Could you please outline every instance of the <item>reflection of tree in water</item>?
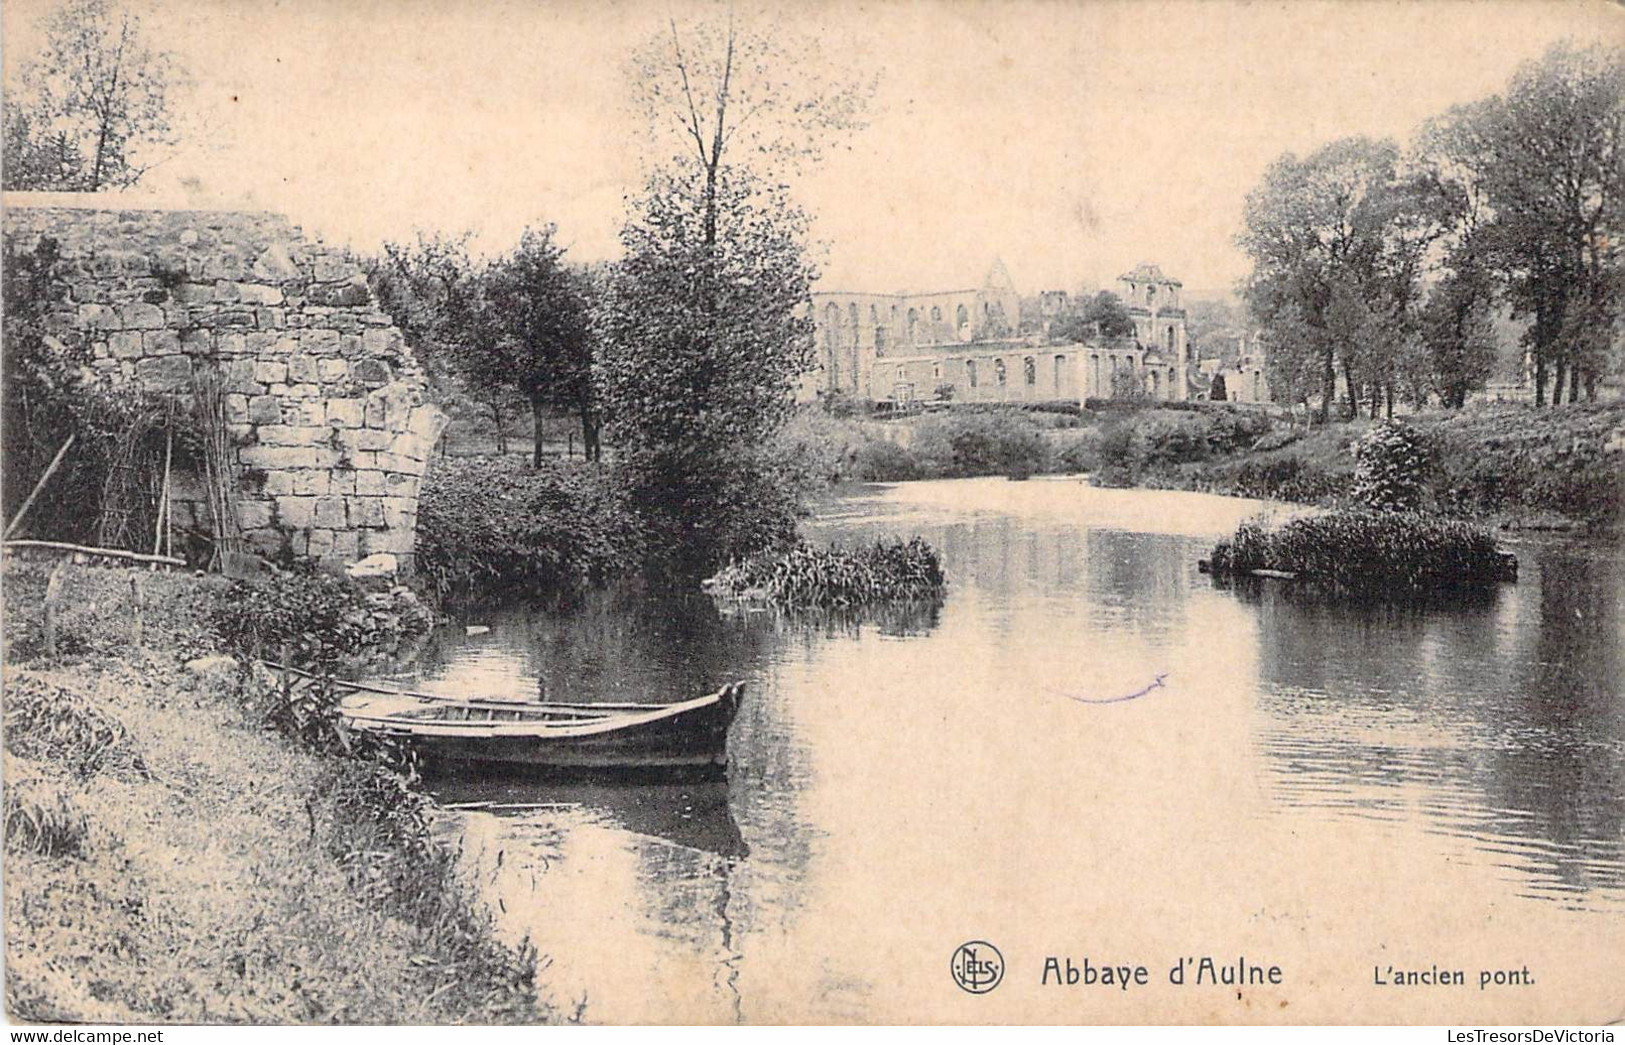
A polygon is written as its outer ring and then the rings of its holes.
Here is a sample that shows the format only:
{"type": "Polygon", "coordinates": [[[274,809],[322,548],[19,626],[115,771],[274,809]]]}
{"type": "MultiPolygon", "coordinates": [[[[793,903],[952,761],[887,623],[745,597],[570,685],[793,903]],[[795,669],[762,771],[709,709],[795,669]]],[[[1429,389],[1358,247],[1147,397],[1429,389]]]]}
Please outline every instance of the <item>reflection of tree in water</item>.
{"type": "Polygon", "coordinates": [[[1092,601],[1111,608],[1121,621],[1142,630],[1163,631],[1182,620],[1189,583],[1189,564],[1193,557],[1182,553],[1190,542],[1177,537],[1092,528],[1085,532],[1085,559],[1082,582],[1092,601]]]}
{"type": "Polygon", "coordinates": [[[1625,711],[1621,707],[1620,563],[1609,560],[1572,561],[1551,553],[1517,585],[1469,602],[1351,604],[1302,587],[1271,582],[1240,584],[1234,590],[1258,608],[1262,707],[1272,718],[1260,745],[1277,766],[1279,793],[1286,803],[1398,819],[1410,814],[1418,787],[1431,828],[1463,837],[1504,856],[1511,850],[1536,890],[1572,901],[1588,889],[1625,890],[1625,711]]]}
{"type": "MultiPolygon", "coordinates": [[[[644,908],[644,931],[700,956],[714,956],[718,990],[738,1004],[732,984],[753,931],[777,931],[797,916],[818,836],[800,810],[801,793],[813,782],[811,760],[797,728],[795,709],[778,685],[775,668],[796,650],[872,629],[895,635],[925,634],[937,625],[937,605],[907,605],[815,613],[722,613],[708,596],[655,601],[634,592],[598,592],[570,611],[556,612],[519,608],[481,611],[467,622],[490,625],[490,634],[468,637],[460,627],[442,630],[417,664],[421,677],[444,689],[464,674],[486,670],[504,677],[532,679],[551,700],[664,700],[709,690],[727,680],[746,679],[747,696],[730,733],[728,778],[716,783],[624,784],[613,782],[492,781],[439,786],[442,801],[570,805],[629,832],[624,845],[635,859],[636,892],[644,908]]],[[[564,817],[542,809],[509,817],[505,832],[535,832],[564,817]]]]}

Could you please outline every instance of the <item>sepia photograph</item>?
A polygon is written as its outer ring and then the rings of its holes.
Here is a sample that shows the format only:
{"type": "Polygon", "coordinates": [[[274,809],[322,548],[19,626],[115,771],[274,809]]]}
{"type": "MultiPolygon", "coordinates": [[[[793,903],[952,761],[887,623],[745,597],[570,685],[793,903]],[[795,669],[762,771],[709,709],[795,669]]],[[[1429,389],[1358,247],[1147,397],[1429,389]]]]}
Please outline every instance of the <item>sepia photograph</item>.
{"type": "Polygon", "coordinates": [[[1600,0],[782,0],[7,0],[3,12],[0,666],[4,1009],[12,1040],[155,1042],[180,1027],[849,1026],[1371,1027],[1521,1028],[1519,1041],[1612,1042],[1625,994],[1625,6],[1600,0]]]}

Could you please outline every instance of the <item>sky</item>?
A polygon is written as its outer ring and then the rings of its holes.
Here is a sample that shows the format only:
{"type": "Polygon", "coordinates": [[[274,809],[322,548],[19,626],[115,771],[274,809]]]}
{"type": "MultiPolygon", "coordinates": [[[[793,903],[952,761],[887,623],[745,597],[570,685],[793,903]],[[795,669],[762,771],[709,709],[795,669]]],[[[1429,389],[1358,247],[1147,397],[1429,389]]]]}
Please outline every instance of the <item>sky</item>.
{"type": "MultiPolygon", "coordinates": [[[[1625,8],[1602,3],[1476,2],[1202,3],[871,0],[803,4],[780,12],[853,72],[879,76],[866,127],[837,141],[822,164],[793,183],[797,198],[812,212],[824,287],[845,290],[957,289],[977,284],[995,256],[1002,259],[1022,293],[1105,285],[1142,260],[1184,281],[1189,297],[1225,293],[1248,270],[1235,242],[1246,194],[1274,159],[1353,134],[1406,139],[1427,116],[1500,90],[1519,65],[1563,37],[1625,44],[1625,8]]],[[[144,0],[147,28],[192,74],[185,98],[204,129],[148,176],[153,192],[285,212],[308,231],[366,252],[423,231],[472,231],[488,251],[511,246],[527,224],[553,223],[577,260],[613,258],[626,195],[640,184],[646,126],[629,104],[627,55],[636,44],[696,7],[674,3],[498,0],[144,0]]],[[[37,48],[41,0],[7,0],[3,17],[6,72],[37,48]]]]}

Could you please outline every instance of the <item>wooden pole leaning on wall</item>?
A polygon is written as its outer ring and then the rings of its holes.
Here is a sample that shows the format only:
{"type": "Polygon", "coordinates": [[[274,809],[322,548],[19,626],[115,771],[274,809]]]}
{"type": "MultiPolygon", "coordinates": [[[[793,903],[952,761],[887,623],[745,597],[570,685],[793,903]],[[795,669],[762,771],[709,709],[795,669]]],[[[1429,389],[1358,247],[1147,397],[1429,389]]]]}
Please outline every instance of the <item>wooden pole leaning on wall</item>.
{"type": "Polygon", "coordinates": [[[4,538],[9,539],[18,528],[40,493],[53,475],[76,440],[76,435],[71,433],[50,463],[17,513],[4,531],[4,538]]]}

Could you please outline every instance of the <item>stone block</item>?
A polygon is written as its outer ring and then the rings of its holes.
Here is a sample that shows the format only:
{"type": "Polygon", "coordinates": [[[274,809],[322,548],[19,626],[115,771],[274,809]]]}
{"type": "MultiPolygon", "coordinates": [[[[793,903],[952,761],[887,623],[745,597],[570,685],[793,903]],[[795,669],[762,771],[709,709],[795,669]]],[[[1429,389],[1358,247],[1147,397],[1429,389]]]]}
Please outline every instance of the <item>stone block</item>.
{"type": "Polygon", "coordinates": [[[308,329],[303,332],[300,338],[301,349],[307,353],[319,356],[331,356],[338,353],[340,346],[340,336],[337,331],[329,329],[308,329]]]}
{"type": "Polygon", "coordinates": [[[254,261],[251,271],[255,279],[267,282],[284,282],[299,279],[302,274],[297,264],[293,260],[289,250],[283,243],[273,243],[262,251],[254,261]]]}
{"type": "Polygon", "coordinates": [[[270,527],[273,522],[272,504],[264,501],[239,501],[237,505],[238,524],[240,529],[245,531],[270,527]]]}
{"type": "Polygon", "coordinates": [[[348,563],[359,557],[359,541],[358,534],[352,530],[334,531],[331,557],[335,560],[348,563]]]}
{"type": "Polygon", "coordinates": [[[407,430],[420,439],[426,448],[433,448],[449,421],[443,411],[433,404],[423,404],[412,409],[407,425],[407,430]]]}
{"type": "Polygon", "coordinates": [[[323,382],[338,383],[349,380],[349,363],[341,358],[324,358],[319,360],[318,367],[320,378],[323,382]]]}
{"type": "Polygon", "coordinates": [[[359,553],[365,555],[388,553],[398,555],[407,555],[412,552],[414,541],[414,533],[410,531],[383,529],[366,529],[359,532],[359,553]]]}
{"type": "Polygon", "coordinates": [[[388,495],[395,497],[410,498],[415,500],[419,494],[421,480],[419,476],[398,472],[388,472],[386,476],[386,491],[388,495]]]}
{"type": "Polygon", "coordinates": [[[143,355],[142,335],[137,332],[116,332],[109,335],[108,340],[108,347],[113,357],[120,359],[134,359],[139,358],[143,355]]]}
{"type": "Polygon", "coordinates": [[[320,498],[316,503],[315,518],[318,526],[342,529],[349,526],[345,498],[341,497],[328,496],[320,498]]]}
{"type": "Polygon", "coordinates": [[[311,558],[324,559],[333,557],[334,543],[334,531],[330,529],[313,529],[309,531],[306,552],[311,558]]]}
{"type": "Polygon", "coordinates": [[[327,402],[327,422],[337,427],[348,428],[357,428],[362,425],[364,414],[364,402],[359,399],[332,399],[327,402]]]}
{"type": "Polygon", "coordinates": [[[213,284],[211,296],[212,300],[221,303],[237,303],[240,299],[240,292],[237,284],[226,280],[219,280],[213,284]]]}
{"type": "Polygon", "coordinates": [[[247,397],[240,394],[228,394],[223,397],[223,413],[227,423],[244,423],[250,420],[249,406],[247,397]]]}
{"type": "Polygon", "coordinates": [[[256,361],[254,375],[256,381],[267,385],[287,381],[287,367],[285,363],[264,361],[256,361]]]}
{"type": "Polygon", "coordinates": [[[326,471],[316,470],[311,470],[291,473],[293,477],[293,493],[297,495],[314,496],[327,496],[330,491],[330,476],[326,471]]]}
{"type": "Polygon", "coordinates": [[[121,325],[126,329],[154,330],[161,329],[166,325],[166,317],[161,307],[143,302],[124,306],[121,310],[121,325]]]}
{"type": "Polygon", "coordinates": [[[278,522],[285,528],[305,528],[311,526],[314,520],[318,499],[313,496],[279,496],[275,499],[278,522]]]}
{"type": "Polygon", "coordinates": [[[258,305],[281,305],[284,300],[283,292],[278,287],[262,284],[246,283],[237,285],[240,297],[243,302],[258,305]]]}
{"type": "MultiPolygon", "coordinates": [[[[282,419],[281,401],[276,397],[268,395],[259,395],[247,400],[248,420],[257,424],[278,424],[282,419]]],[[[240,396],[236,398],[246,398],[240,396]]]]}
{"type": "Polygon", "coordinates": [[[283,471],[275,471],[267,474],[263,483],[262,492],[269,496],[289,495],[294,493],[295,477],[298,473],[283,471]]]}
{"type": "Polygon", "coordinates": [[[190,357],[179,355],[145,358],[138,361],[136,367],[136,377],[150,392],[176,391],[189,386],[192,373],[192,361],[190,357]]]}
{"type": "Polygon", "coordinates": [[[370,356],[390,355],[397,351],[399,334],[394,328],[368,328],[363,335],[363,351],[370,356]]]}
{"type": "Polygon", "coordinates": [[[327,424],[327,404],[319,399],[297,400],[291,399],[284,410],[284,419],[289,425],[308,426],[323,426],[327,424]]]}
{"type": "Polygon", "coordinates": [[[83,304],[78,309],[78,328],[88,331],[111,331],[121,329],[122,325],[118,312],[110,306],[102,304],[83,304]]]}
{"type": "Polygon", "coordinates": [[[245,347],[247,354],[261,360],[273,359],[279,356],[277,350],[279,342],[278,336],[275,332],[265,331],[256,331],[245,336],[245,347]]]}
{"type": "Polygon", "coordinates": [[[239,452],[239,460],[246,467],[289,470],[308,469],[331,469],[339,463],[339,452],[329,447],[321,446],[253,446],[245,448],[239,452]]]}
{"type": "Polygon", "coordinates": [[[218,335],[217,340],[220,353],[223,357],[241,357],[247,352],[246,339],[243,334],[235,332],[228,332],[218,335]]]}
{"type": "Polygon", "coordinates": [[[188,355],[208,357],[214,354],[214,336],[210,331],[199,329],[190,329],[180,332],[179,336],[180,350],[188,355]]]}
{"type": "Polygon", "coordinates": [[[394,377],[388,364],[381,360],[368,358],[360,360],[353,366],[353,376],[356,381],[369,387],[377,387],[388,384],[394,377]]]}
{"type": "Polygon", "coordinates": [[[355,492],[359,495],[381,496],[387,491],[386,473],[375,470],[355,471],[355,492]]]}
{"type": "Polygon", "coordinates": [[[295,383],[314,383],[319,381],[318,360],[313,356],[302,353],[290,355],[288,362],[288,379],[295,383]]]}
{"type": "Polygon", "coordinates": [[[181,352],[180,338],[177,332],[172,330],[159,330],[145,333],[142,337],[142,342],[146,354],[156,356],[177,354],[181,352]]]}
{"type": "Polygon", "coordinates": [[[320,396],[320,389],[318,385],[313,383],[298,383],[290,386],[287,391],[288,395],[295,398],[312,398],[320,396]]]}
{"type": "Polygon", "coordinates": [[[356,474],[353,470],[341,468],[333,471],[329,476],[329,492],[335,495],[352,495],[356,493],[355,485],[356,481],[356,474]]]}
{"type": "Polygon", "coordinates": [[[255,530],[245,530],[243,535],[247,544],[256,553],[267,558],[277,558],[288,544],[288,536],[273,527],[255,530]]]}
{"type": "Polygon", "coordinates": [[[358,496],[349,499],[350,505],[350,520],[353,525],[371,527],[380,527],[386,524],[382,498],[369,496],[358,496]]]}
{"type": "Polygon", "coordinates": [[[368,395],[365,402],[364,422],[367,427],[380,429],[384,427],[387,413],[385,398],[382,392],[373,392],[368,395]]]}
{"type": "Polygon", "coordinates": [[[259,442],[265,446],[278,446],[311,447],[328,445],[330,437],[330,430],[324,427],[311,426],[271,425],[262,425],[258,430],[259,442]]]}

